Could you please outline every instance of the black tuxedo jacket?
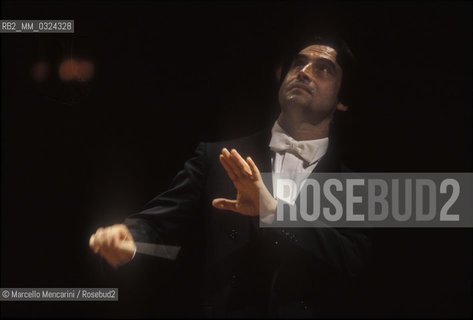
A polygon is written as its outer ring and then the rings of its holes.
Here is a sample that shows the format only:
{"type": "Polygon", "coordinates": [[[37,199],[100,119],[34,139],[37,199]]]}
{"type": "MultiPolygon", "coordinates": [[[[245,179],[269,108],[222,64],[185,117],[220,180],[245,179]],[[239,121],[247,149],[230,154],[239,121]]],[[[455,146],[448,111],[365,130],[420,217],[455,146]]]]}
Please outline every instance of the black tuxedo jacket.
{"type": "MultiPolygon", "coordinates": [[[[192,271],[188,277],[184,277],[187,287],[184,291],[191,294],[181,296],[187,312],[176,315],[215,317],[317,317],[349,315],[348,311],[354,280],[363,269],[369,257],[370,244],[366,235],[356,229],[308,228],[259,228],[259,217],[249,217],[233,212],[216,209],[211,204],[213,199],[220,197],[234,199],[237,192],[218,159],[223,147],[236,149],[243,157],[251,156],[261,172],[271,172],[271,152],[268,146],[271,136],[269,129],[248,137],[219,143],[201,143],[197,148],[195,157],[186,162],[183,169],[175,177],[170,188],[149,202],[143,211],[129,217],[125,222],[136,241],[178,245],[183,247],[175,264],[185,265],[183,270],[192,271]]],[[[345,171],[331,142],[326,154],[315,168],[315,172],[338,172],[345,171]]]]}

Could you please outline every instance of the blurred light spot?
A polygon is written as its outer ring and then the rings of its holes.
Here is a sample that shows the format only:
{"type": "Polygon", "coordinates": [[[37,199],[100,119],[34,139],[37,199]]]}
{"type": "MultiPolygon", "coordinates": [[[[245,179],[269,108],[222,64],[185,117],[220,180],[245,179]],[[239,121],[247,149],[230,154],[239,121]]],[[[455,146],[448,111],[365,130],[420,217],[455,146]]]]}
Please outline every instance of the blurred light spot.
{"type": "Polygon", "coordinates": [[[59,67],[59,77],[64,81],[70,81],[74,80],[77,76],[78,72],[78,63],[73,59],[69,59],[62,62],[59,67]]]}
{"type": "Polygon", "coordinates": [[[76,80],[81,82],[85,82],[90,80],[94,76],[95,67],[93,63],[89,61],[85,60],[67,59],[62,62],[59,67],[59,77],[64,81],[71,81],[76,80]]]}

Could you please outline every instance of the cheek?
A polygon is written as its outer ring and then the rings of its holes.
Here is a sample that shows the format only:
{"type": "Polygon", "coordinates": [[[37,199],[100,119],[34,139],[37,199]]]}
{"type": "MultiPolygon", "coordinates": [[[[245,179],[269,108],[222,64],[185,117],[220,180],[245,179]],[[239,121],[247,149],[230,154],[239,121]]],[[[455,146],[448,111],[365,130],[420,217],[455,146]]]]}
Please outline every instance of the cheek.
{"type": "Polygon", "coordinates": [[[319,84],[318,89],[318,94],[314,98],[313,102],[314,104],[319,106],[320,107],[324,106],[324,108],[331,108],[335,105],[336,105],[339,99],[338,98],[338,88],[339,86],[334,83],[330,84],[327,83],[323,84],[319,84]]]}
{"type": "Polygon", "coordinates": [[[287,86],[288,86],[288,83],[290,80],[287,75],[286,77],[282,83],[279,89],[278,96],[279,94],[279,97],[283,96],[285,94],[287,86]]]}
{"type": "Polygon", "coordinates": [[[282,84],[278,92],[278,100],[281,105],[282,105],[285,99],[285,88],[284,84],[282,84]]]}
{"type": "Polygon", "coordinates": [[[327,97],[338,97],[338,93],[340,88],[340,83],[338,82],[333,82],[331,83],[327,83],[319,88],[321,89],[321,91],[325,93],[323,94],[327,97]]]}

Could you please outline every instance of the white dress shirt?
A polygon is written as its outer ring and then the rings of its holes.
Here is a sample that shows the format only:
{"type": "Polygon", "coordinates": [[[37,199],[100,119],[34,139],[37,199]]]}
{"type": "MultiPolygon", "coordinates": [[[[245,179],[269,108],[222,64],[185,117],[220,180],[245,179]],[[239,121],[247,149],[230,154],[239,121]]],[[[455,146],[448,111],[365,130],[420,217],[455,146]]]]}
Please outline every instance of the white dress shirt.
{"type": "MultiPolygon", "coordinates": [[[[272,129],[272,137],[269,146],[273,151],[271,159],[273,179],[273,188],[272,193],[275,198],[293,204],[297,198],[300,188],[302,187],[301,183],[310,175],[317,165],[320,160],[325,154],[327,150],[329,141],[328,137],[320,139],[297,141],[288,135],[276,121],[272,129]],[[296,183],[298,191],[288,195],[282,193],[283,190],[276,190],[275,174],[283,173],[296,183]]],[[[261,219],[264,223],[271,223],[274,219],[274,214],[261,219]]]]}

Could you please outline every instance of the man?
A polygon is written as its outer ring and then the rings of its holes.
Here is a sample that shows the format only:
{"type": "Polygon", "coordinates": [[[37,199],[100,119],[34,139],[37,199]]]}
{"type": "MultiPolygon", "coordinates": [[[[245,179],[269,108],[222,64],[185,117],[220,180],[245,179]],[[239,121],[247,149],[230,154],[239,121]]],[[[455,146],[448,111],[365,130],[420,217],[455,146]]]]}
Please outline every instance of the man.
{"type": "Polygon", "coordinates": [[[346,301],[349,284],[365,265],[369,254],[368,238],[355,230],[323,228],[259,228],[259,219],[268,224],[272,222],[279,199],[272,194],[272,188],[265,185],[260,172],[286,173],[290,172],[307,176],[313,172],[339,172],[344,170],[332,142],[329,143],[329,129],[336,110],[343,111],[347,110],[340,98],[343,79],[351,53],[343,41],[332,38],[316,37],[306,44],[283,70],[279,96],[281,112],[271,131],[265,130],[249,137],[218,143],[201,143],[196,150],[196,156],[185,163],[183,170],[178,173],[169,189],[148,203],[143,211],[130,217],[122,224],[100,229],[90,238],[90,247],[113,265],[132,263],[137,259],[135,241],[179,246],[183,248],[177,259],[190,261],[198,275],[198,297],[194,297],[193,304],[201,313],[192,315],[215,317],[312,317],[345,314],[338,309],[346,301]]]}

